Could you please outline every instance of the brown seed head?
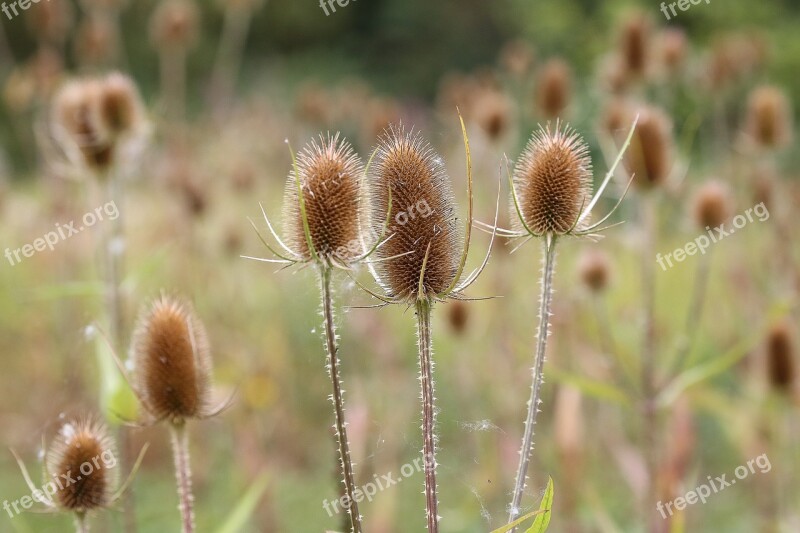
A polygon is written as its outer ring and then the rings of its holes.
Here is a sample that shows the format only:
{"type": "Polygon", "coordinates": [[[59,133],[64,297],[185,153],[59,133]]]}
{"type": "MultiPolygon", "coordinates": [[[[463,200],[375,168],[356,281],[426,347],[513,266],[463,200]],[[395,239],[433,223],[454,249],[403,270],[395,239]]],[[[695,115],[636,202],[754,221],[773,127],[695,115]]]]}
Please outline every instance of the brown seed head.
{"type": "Polygon", "coordinates": [[[205,417],[208,413],[211,390],[211,365],[210,350],[205,329],[189,304],[163,295],[141,313],[133,336],[132,351],[134,386],[145,404],[144,407],[155,420],[165,419],[174,424],[181,424],[185,419],[205,417]]]}
{"type": "Polygon", "coordinates": [[[163,0],[154,11],[151,21],[150,30],[152,42],[157,47],[184,49],[189,49],[195,45],[198,37],[200,20],[199,10],[194,0],[163,0]]]}
{"type": "Polygon", "coordinates": [[[536,57],[536,53],[530,44],[523,40],[514,40],[505,44],[501,50],[499,58],[499,62],[505,71],[518,78],[524,78],[530,71],[534,64],[536,57]]]}
{"type": "Polygon", "coordinates": [[[788,99],[783,91],[776,87],[770,86],[762,86],[752,90],[748,102],[747,132],[758,145],[768,148],[777,148],[785,146],[792,140],[792,114],[788,99]]]}
{"type": "Polygon", "coordinates": [[[514,225],[525,226],[537,234],[552,233],[559,235],[568,232],[575,224],[582,208],[590,203],[592,168],[588,147],[580,136],[568,126],[562,127],[557,123],[554,131],[549,124],[533,134],[515,167],[513,179],[522,219],[514,225]]]}
{"type": "Polygon", "coordinates": [[[661,60],[669,73],[673,73],[679,70],[683,66],[688,54],[688,41],[684,30],[675,26],[665,29],[661,37],[661,60]]]}
{"type": "Polygon", "coordinates": [[[728,187],[721,181],[714,180],[706,183],[696,192],[693,202],[694,210],[694,217],[698,226],[702,228],[715,228],[720,226],[731,216],[732,208],[732,196],[728,187]]]}
{"type": "Polygon", "coordinates": [[[128,77],[120,73],[112,73],[103,80],[99,104],[99,112],[103,127],[109,131],[111,135],[123,135],[135,132],[141,128],[143,117],[141,100],[137,89],[133,81],[128,77]]]}
{"type": "Polygon", "coordinates": [[[47,472],[56,479],[67,480],[58,489],[54,496],[55,503],[62,509],[79,513],[109,506],[117,483],[116,454],[114,443],[103,424],[93,419],[86,419],[65,424],[49,448],[46,458],[47,472]]]}
{"type": "Polygon", "coordinates": [[[389,295],[412,303],[417,299],[419,282],[426,252],[429,248],[428,258],[424,268],[423,296],[432,297],[443,294],[451,285],[457,272],[461,247],[452,189],[441,159],[421,136],[413,131],[407,132],[402,125],[393,125],[384,133],[371,166],[369,181],[371,235],[375,238],[380,235],[389,211],[389,199],[391,193],[391,209],[386,237],[392,237],[376,251],[376,271],[379,281],[389,295]]]}
{"type": "Polygon", "coordinates": [[[465,302],[458,300],[451,300],[447,306],[447,313],[448,321],[453,332],[459,336],[463,335],[469,320],[469,309],[465,302]]]}
{"type": "Polygon", "coordinates": [[[81,80],[67,83],[55,97],[54,106],[54,124],[57,136],[67,142],[71,143],[79,149],[84,164],[91,169],[101,171],[107,169],[113,162],[114,149],[109,132],[100,116],[100,104],[103,91],[102,83],[96,80],[81,80]]]}
{"type": "Polygon", "coordinates": [[[625,21],[622,27],[620,45],[620,54],[623,59],[623,63],[627,72],[635,77],[639,77],[645,74],[648,64],[649,57],[650,37],[652,25],[650,19],[642,13],[634,13],[625,21]]]}
{"type": "Polygon", "coordinates": [[[72,29],[74,21],[74,11],[72,2],[63,2],[52,1],[48,2],[41,2],[36,5],[34,9],[28,9],[26,12],[26,21],[31,32],[35,35],[37,39],[51,44],[58,45],[64,42],[72,29]]]}
{"type": "Polygon", "coordinates": [[[591,249],[584,252],[579,261],[579,272],[581,280],[590,291],[598,293],[603,291],[607,286],[609,282],[611,267],[609,259],[607,255],[598,249],[591,249]]]}
{"type": "MultiPolygon", "coordinates": [[[[330,264],[346,265],[363,253],[359,236],[359,213],[361,182],[364,171],[360,157],[355,153],[351,145],[337,135],[319,136],[319,142],[312,140],[297,156],[297,164],[308,226],[312,244],[319,258],[330,264]]],[[[284,222],[287,229],[287,245],[306,260],[313,258],[306,238],[298,193],[298,186],[293,169],[286,181],[284,200],[284,222]]]]}
{"type": "Polygon", "coordinates": [[[572,73],[568,64],[563,59],[551,59],[543,67],[539,77],[536,95],[537,104],[540,111],[546,118],[551,119],[559,117],[570,103],[572,96],[572,73]]]}
{"type": "Polygon", "coordinates": [[[768,377],[771,385],[776,389],[782,391],[787,391],[791,389],[795,379],[794,345],[790,325],[786,322],[782,322],[773,327],[770,331],[767,342],[767,353],[768,377]]]}
{"type": "Polygon", "coordinates": [[[635,174],[635,182],[641,187],[646,188],[655,186],[664,182],[667,178],[671,169],[672,145],[672,125],[670,120],[662,110],[651,107],[645,107],[639,111],[639,120],[632,138],[630,147],[626,154],[625,160],[628,171],[635,174]]]}
{"type": "Polygon", "coordinates": [[[115,28],[109,17],[96,15],[89,15],[79,24],[76,34],[74,45],[75,58],[80,65],[98,66],[110,63],[117,56],[115,28]]]}
{"type": "Polygon", "coordinates": [[[508,99],[504,94],[494,91],[485,91],[476,99],[475,106],[475,117],[482,130],[484,131],[490,140],[495,141],[499,139],[505,134],[508,129],[511,118],[511,105],[508,99]]]}

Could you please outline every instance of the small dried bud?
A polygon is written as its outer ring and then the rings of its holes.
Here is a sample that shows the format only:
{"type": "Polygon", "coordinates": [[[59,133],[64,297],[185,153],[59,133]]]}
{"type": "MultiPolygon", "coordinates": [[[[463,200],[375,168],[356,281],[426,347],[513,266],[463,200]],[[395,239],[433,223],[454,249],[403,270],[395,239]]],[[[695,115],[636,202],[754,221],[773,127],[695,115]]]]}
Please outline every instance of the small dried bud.
{"type": "Polygon", "coordinates": [[[794,345],[791,330],[787,322],[782,322],[773,327],[769,333],[767,343],[767,353],[768,377],[771,385],[777,390],[782,391],[789,391],[793,385],[795,378],[794,345]]]}
{"type": "Polygon", "coordinates": [[[80,24],[77,30],[74,45],[75,58],[80,65],[99,66],[111,63],[117,55],[116,29],[108,16],[90,14],[80,24]]]}
{"type": "Polygon", "coordinates": [[[669,73],[673,73],[677,71],[684,65],[688,52],[688,41],[684,30],[676,27],[671,27],[664,30],[661,40],[661,60],[669,73]]]}
{"type": "Polygon", "coordinates": [[[56,503],[61,509],[79,513],[110,506],[117,482],[116,453],[114,444],[103,424],[93,419],[86,419],[65,424],[49,448],[46,458],[47,472],[57,480],[72,480],[60,483],[54,497],[56,503]]]}
{"type": "Polygon", "coordinates": [[[639,120],[628,151],[625,158],[628,171],[635,174],[635,181],[639,186],[644,188],[656,186],[664,182],[667,178],[671,169],[672,147],[672,125],[670,120],[664,112],[657,108],[647,107],[639,111],[639,120]]]}
{"type": "Polygon", "coordinates": [[[555,130],[551,130],[549,122],[546,127],[542,127],[532,136],[515,167],[513,179],[522,219],[517,225],[523,225],[538,234],[550,233],[564,234],[574,227],[580,214],[581,207],[588,204],[591,192],[592,167],[588,147],[580,136],[568,126],[561,128],[557,122],[555,130]]]}
{"type": "Polygon", "coordinates": [[[184,49],[190,49],[195,45],[198,37],[200,21],[200,12],[194,0],[163,0],[154,11],[151,21],[151,39],[156,47],[184,49]]]}
{"type": "Polygon", "coordinates": [[[460,248],[453,193],[441,159],[421,136],[413,131],[407,133],[402,126],[391,126],[380,140],[378,150],[371,165],[369,182],[371,235],[380,235],[389,210],[389,201],[391,193],[391,211],[389,215],[388,241],[376,251],[376,270],[379,280],[389,295],[413,303],[416,299],[426,253],[429,249],[427,262],[424,269],[423,296],[431,297],[442,294],[451,286],[458,269],[460,248]]]}
{"type": "Polygon", "coordinates": [[[447,315],[448,321],[452,330],[456,335],[461,336],[465,332],[469,319],[469,309],[465,302],[458,300],[451,300],[447,306],[447,315]]]}
{"type": "Polygon", "coordinates": [[[36,5],[35,9],[28,9],[26,12],[26,20],[31,31],[35,35],[38,40],[57,45],[61,44],[65,41],[73,26],[74,22],[74,11],[72,2],[56,1],[41,2],[36,5]]]}
{"type": "MultiPolygon", "coordinates": [[[[346,265],[362,254],[359,233],[359,198],[362,176],[364,172],[361,160],[347,141],[339,138],[338,132],[334,137],[320,135],[319,142],[314,140],[297,154],[297,167],[311,242],[318,256],[327,263],[346,265]]],[[[292,170],[286,182],[284,201],[284,217],[289,247],[309,261],[312,255],[308,245],[298,194],[297,178],[292,170]]]]}
{"type": "Polygon", "coordinates": [[[499,62],[505,71],[518,78],[523,78],[530,72],[536,58],[535,52],[529,43],[523,40],[516,40],[507,43],[501,50],[499,58],[499,62]]]}
{"type": "Polygon", "coordinates": [[[476,99],[475,106],[475,117],[482,130],[484,131],[490,140],[495,141],[502,137],[508,129],[510,121],[511,109],[511,105],[507,97],[501,93],[493,91],[488,91],[483,93],[476,99]]]}
{"type": "Polygon", "coordinates": [[[751,138],[759,145],[766,148],[778,148],[786,146],[792,139],[792,114],[788,99],[783,91],[776,87],[770,86],[762,86],[753,90],[749,97],[748,104],[747,131],[751,138]]]}
{"type": "Polygon", "coordinates": [[[597,249],[590,249],[583,253],[579,261],[579,271],[580,277],[585,286],[591,291],[597,293],[602,292],[607,286],[609,282],[611,266],[608,256],[603,252],[597,249]]]}
{"type": "Polygon", "coordinates": [[[697,192],[693,201],[694,209],[694,217],[696,222],[700,228],[715,228],[720,226],[731,216],[732,206],[732,201],[730,189],[724,183],[715,180],[704,184],[697,192]]]}
{"type": "Polygon", "coordinates": [[[559,117],[570,103],[572,96],[572,73],[570,67],[563,59],[552,59],[547,62],[542,69],[538,81],[536,97],[539,110],[546,118],[551,119],[559,117]]]}
{"type": "Polygon", "coordinates": [[[167,420],[176,425],[180,425],[188,418],[201,418],[208,415],[211,391],[211,365],[210,350],[205,329],[189,304],[163,295],[141,313],[133,336],[132,351],[134,386],[143,401],[145,408],[155,420],[167,420]]]}

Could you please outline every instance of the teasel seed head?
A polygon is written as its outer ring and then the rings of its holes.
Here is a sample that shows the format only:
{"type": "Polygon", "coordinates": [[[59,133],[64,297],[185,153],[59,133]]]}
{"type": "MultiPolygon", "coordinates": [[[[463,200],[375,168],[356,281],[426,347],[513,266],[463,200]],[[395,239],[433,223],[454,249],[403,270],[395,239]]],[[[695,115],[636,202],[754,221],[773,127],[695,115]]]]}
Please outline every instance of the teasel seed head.
{"type": "Polygon", "coordinates": [[[90,14],[80,23],[77,29],[74,44],[74,56],[79,65],[96,67],[110,64],[118,54],[116,40],[116,29],[110,18],[104,15],[90,14]]]}
{"type": "Polygon", "coordinates": [[[592,249],[584,252],[581,256],[579,262],[579,271],[580,277],[584,285],[593,293],[599,293],[605,290],[609,282],[611,271],[610,261],[607,255],[598,249],[592,249]]]}
{"type": "Polygon", "coordinates": [[[392,299],[414,303],[419,296],[433,298],[443,294],[452,284],[457,274],[462,247],[458,229],[453,192],[441,159],[419,133],[408,131],[401,125],[392,125],[382,137],[370,168],[368,181],[370,233],[376,236],[381,235],[388,214],[387,242],[375,251],[375,271],[379,282],[392,299]],[[422,295],[418,295],[420,280],[424,268],[422,295]]]}
{"type": "Polygon", "coordinates": [[[688,42],[686,34],[683,29],[676,27],[672,27],[665,29],[661,36],[661,60],[668,73],[675,73],[682,68],[686,60],[688,53],[688,42]]]}
{"type": "Polygon", "coordinates": [[[536,53],[532,46],[527,42],[523,40],[515,40],[506,43],[500,51],[499,62],[502,68],[511,75],[518,78],[523,78],[529,74],[536,60],[536,53]]]}
{"type": "Polygon", "coordinates": [[[794,361],[795,351],[791,329],[788,322],[780,322],[769,331],[767,342],[767,356],[768,378],[770,383],[774,389],[785,392],[790,391],[794,383],[796,370],[794,361]]]}
{"type": "Polygon", "coordinates": [[[651,28],[652,27],[650,19],[644,13],[634,13],[624,22],[621,32],[620,51],[626,71],[631,75],[635,77],[640,77],[644,75],[648,66],[651,28]]]}
{"type": "Polygon", "coordinates": [[[99,103],[99,112],[104,128],[108,130],[112,136],[120,136],[134,134],[141,131],[144,126],[143,108],[137,87],[129,77],[119,73],[112,73],[103,80],[99,103]]]}
{"type": "Polygon", "coordinates": [[[476,99],[475,106],[475,114],[476,120],[491,141],[496,141],[501,138],[508,131],[511,118],[511,104],[505,95],[496,91],[485,91],[476,99]]]}
{"type": "Polygon", "coordinates": [[[714,180],[706,183],[697,191],[693,200],[694,212],[694,217],[697,224],[700,228],[715,228],[720,226],[731,216],[732,210],[732,196],[728,187],[722,181],[714,180]]]}
{"type": "Polygon", "coordinates": [[[71,145],[64,148],[69,151],[75,146],[79,150],[83,164],[91,170],[101,172],[106,170],[112,165],[114,157],[113,145],[108,132],[100,118],[100,103],[102,91],[102,85],[98,80],[90,79],[69,82],[57,93],[54,102],[54,128],[61,143],[71,145]]]}
{"type": "Polygon", "coordinates": [[[645,107],[639,111],[640,118],[631,142],[631,146],[626,154],[625,163],[628,171],[636,176],[634,182],[644,189],[651,188],[661,184],[667,180],[672,164],[673,143],[672,136],[672,125],[670,119],[662,110],[652,107],[645,107]]]}
{"type": "Polygon", "coordinates": [[[212,369],[209,345],[205,329],[189,303],[162,295],[140,314],[133,336],[131,351],[133,367],[133,385],[144,405],[145,410],[157,421],[165,419],[178,427],[187,419],[207,417],[210,412],[212,369]]]}
{"type": "Polygon", "coordinates": [[[557,122],[553,130],[549,124],[533,134],[514,169],[513,182],[519,204],[521,219],[514,223],[518,228],[522,226],[538,234],[564,235],[575,227],[582,208],[589,204],[591,197],[592,166],[588,147],[581,137],[568,126],[562,126],[557,122]]]}
{"type": "Polygon", "coordinates": [[[362,162],[349,143],[337,134],[320,135],[319,140],[313,140],[297,154],[296,163],[299,179],[293,168],[286,182],[284,201],[284,223],[287,230],[287,245],[304,260],[308,261],[316,257],[328,265],[345,266],[363,254],[359,232],[359,215],[361,187],[364,170],[362,162]],[[298,195],[298,180],[303,193],[303,203],[305,222],[298,195]],[[306,224],[314,251],[310,250],[306,234],[306,224]]]}
{"type": "Polygon", "coordinates": [[[200,12],[194,0],[164,0],[158,6],[152,16],[150,27],[151,38],[154,45],[158,48],[188,50],[196,44],[198,37],[200,22],[200,12]]]}
{"type": "Polygon", "coordinates": [[[469,320],[469,308],[465,302],[457,300],[448,302],[447,309],[447,316],[451,329],[457,336],[461,336],[465,333],[469,320]]]}
{"type": "Polygon", "coordinates": [[[760,86],[753,90],[748,100],[747,133],[760,146],[766,148],[780,148],[786,146],[792,139],[792,116],[791,107],[788,99],[783,91],[776,87],[770,86],[760,86]]]}
{"type": "Polygon", "coordinates": [[[72,480],[72,483],[64,482],[53,496],[54,503],[61,509],[81,514],[97,509],[108,507],[112,502],[118,479],[118,474],[115,445],[106,428],[102,423],[92,418],[67,423],[62,426],[58,435],[49,447],[45,460],[48,474],[59,480],[72,480]]]}
{"type": "Polygon", "coordinates": [[[554,119],[560,116],[569,104],[572,98],[572,73],[568,64],[563,59],[551,59],[542,67],[537,84],[536,97],[538,109],[547,119],[554,119]]]}
{"type": "Polygon", "coordinates": [[[39,41],[48,43],[54,45],[62,45],[71,32],[75,20],[73,4],[69,2],[40,2],[35,9],[29,9],[26,13],[26,21],[30,30],[39,41]]]}

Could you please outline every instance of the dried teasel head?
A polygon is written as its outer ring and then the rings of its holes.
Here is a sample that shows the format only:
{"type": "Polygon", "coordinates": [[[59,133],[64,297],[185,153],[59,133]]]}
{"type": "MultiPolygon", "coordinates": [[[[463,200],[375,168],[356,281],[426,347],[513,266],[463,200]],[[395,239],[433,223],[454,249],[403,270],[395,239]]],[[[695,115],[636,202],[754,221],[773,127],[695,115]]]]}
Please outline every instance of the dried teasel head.
{"type": "Polygon", "coordinates": [[[26,21],[31,31],[39,41],[46,42],[55,45],[60,45],[66,40],[72,29],[75,20],[73,5],[71,2],[54,2],[41,2],[32,9],[26,10],[26,21]]]}
{"type": "Polygon", "coordinates": [[[504,45],[500,52],[499,61],[500,66],[508,73],[518,78],[523,78],[531,71],[536,59],[536,53],[532,46],[527,42],[523,40],[516,40],[508,42],[504,45]]]}
{"type": "Polygon", "coordinates": [[[54,105],[54,131],[57,138],[67,152],[76,148],[81,157],[76,163],[84,165],[94,171],[103,172],[113,164],[114,154],[113,145],[108,132],[100,118],[99,106],[102,90],[102,84],[96,80],[81,80],[67,83],[55,96],[54,105]]]}
{"type": "Polygon", "coordinates": [[[625,164],[629,172],[635,175],[635,183],[643,189],[650,188],[664,183],[667,179],[672,167],[673,142],[672,137],[672,124],[669,118],[662,110],[652,107],[644,107],[639,112],[640,118],[631,142],[630,150],[626,153],[625,164]]]}
{"type": "Polygon", "coordinates": [[[457,300],[454,300],[450,302],[449,301],[446,309],[448,322],[452,331],[458,336],[464,335],[469,321],[469,308],[465,302],[457,300]]]}
{"type": "Polygon", "coordinates": [[[715,228],[720,226],[732,215],[732,195],[729,187],[722,182],[717,180],[712,180],[703,185],[696,193],[693,200],[694,218],[697,225],[701,228],[715,228]]]}
{"type": "Polygon", "coordinates": [[[91,66],[95,67],[109,64],[118,56],[116,28],[109,16],[90,14],[79,25],[77,29],[74,44],[74,55],[77,62],[83,66],[91,66]]]}
{"type": "Polygon", "coordinates": [[[748,99],[747,114],[747,132],[754,142],[762,148],[780,148],[786,146],[792,139],[792,113],[788,98],[782,90],[773,86],[761,86],[753,90],[748,99]]]}
{"type": "Polygon", "coordinates": [[[105,426],[99,421],[90,418],[63,424],[58,435],[49,447],[46,457],[46,471],[55,479],[67,481],[59,485],[53,497],[53,502],[58,508],[80,514],[97,509],[108,507],[112,503],[118,480],[118,472],[115,446],[105,426]]]}
{"type": "Polygon", "coordinates": [[[591,249],[584,252],[579,259],[578,267],[580,278],[583,283],[591,292],[598,293],[604,291],[608,285],[611,274],[611,265],[607,254],[598,249],[591,249]]]}
{"type": "Polygon", "coordinates": [[[514,169],[513,180],[516,197],[511,197],[520,216],[516,224],[537,235],[549,234],[562,235],[581,228],[576,226],[583,207],[587,206],[591,198],[592,167],[588,147],[581,137],[568,126],[562,126],[557,122],[554,129],[548,124],[535,132],[520,157],[514,169]]]}
{"type": "Polygon", "coordinates": [[[192,0],[163,0],[154,11],[150,24],[150,31],[151,39],[155,47],[170,49],[187,50],[193,47],[197,42],[200,24],[200,14],[197,4],[192,0]]]}
{"type": "Polygon", "coordinates": [[[462,244],[459,234],[453,193],[441,159],[419,133],[408,131],[401,125],[393,125],[383,134],[369,171],[368,185],[371,234],[381,235],[388,218],[387,241],[375,251],[375,272],[380,283],[391,299],[412,303],[419,298],[437,298],[448,291],[458,274],[462,244]]]}
{"type": "Polygon", "coordinates": [[[660,57],[664,66],[669,73],[674,73],[680,70],[685,63],[688,53],[688,40],[684,30],[677,27],[671,27],[664,30],[661,36],[660,49],[660,57]]]}
{"type": "Polygon", "coordinates": [[[143,107],[138,90],[134,82],[127,76],[120,73],[113,73],[103,79],[99,102],[99,117],[105,129],[113,136],[133,135],[141,132],[144,127],[144,118],[143,107]]]}
{"type": "Polygon", "coordinates": [[[548,61],[542,68],[537,81],[536,97],[537,107],[544,116],[549,119],[554,119],[560,116],[569,104],[572,98],[572,70],[564,60],[556,58],[548,61]]]}
{"type": "Polygon", "coordinates": [[[788,322],[780,322],[769,331],[767,342],[767,367],[769,383],[776,390],[785,392],[791,390],[796,378],[794,344],[791,329],[788,322]]]}
{"type": "Polygon", "coordinates": [[[625,20],[621,29],[620,42],[620,54],[623,60],[623,64],[627,72],[634,77],[640,77],[644,75],[648,67],[648,63],[650,54],[650,37],[652,30],[652,25],[649,17],[642,13],[637,13],[632,14],[625,20]]]}
{"type": "Polygon", "coordinates": [[[496,141],[502,137],[508,131],[511,120],[512,110],[510,101],[503,93],[496,91],[484,91],[476,100],[474,105],[475,119],[487,136],[492,141],[496,141]]]}
{"type": "Polygon", "coordinates": [[[133,385],[147,412],[157,421],[166,419],[174,425],[181,425],[187,419],[204,418],[210,415],[210,406],[212,371],[209,345],[204,327],[189,304],[163,294],[141,313],[132,339],[131,356],[133,367],[133,385]]]}
{"type": "Polygon", "coordinates": [[[359,233],[359,211],[361,186],[364,169],[360,158],[349,143],[337,135],[320,136],[318,141],[314,140],[298,153],[296,160],[296,169],[292,170],[286,182],[284,202],[284,220],[287,231],[287,246],[305,261],[317,259],[328,265],[344,266],[356,260],[363,253],[359,233]],[[298,189],[302,190],[302,204],[298,194],[298,189]]]}

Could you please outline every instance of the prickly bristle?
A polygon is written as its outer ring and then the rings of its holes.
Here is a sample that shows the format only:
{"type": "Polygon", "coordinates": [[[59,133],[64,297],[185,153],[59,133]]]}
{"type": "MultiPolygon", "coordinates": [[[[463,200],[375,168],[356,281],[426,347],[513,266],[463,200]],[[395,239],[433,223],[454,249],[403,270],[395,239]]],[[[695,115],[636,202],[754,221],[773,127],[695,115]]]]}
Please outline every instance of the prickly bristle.
{"type": "MultiPolygon", "coordinates": [[[[335,264],[348,264],[363,253],[359,234],[359,211],[361,182],[364,171],[362,162],[349,143],[337,135],[320,136],[319,141],[314,140],[297,154],[297,164],[309,233],[316,252],[324,261],[335,264]]],[[[284,219],[287,230],[287,245],[306,260],[312,258],[306,237],[298,194],[298,186],[293,169],[286,182],[284,201],[284,219]]]]}
{"type": "Polygon", "coordinates": [[[141,120],[141,108],[139,95],[135,85],[129,77],[119,73],[110,74],[103,82],[99,103],[99,113],[105,127],[114,134],[122,134],[130,132],[136,129],[141,120]]]}
{"type": "Polygon", "coordinates": [[[715,228],[720,226],[731,216],[732,206],[732,196],[728,187],[722,182],[714,180],[703,185],[697,192],[694,199],[694,218],[699,227],[704,228],[715,228]]]}
{"type": "Polygon", "coordinates": [[[461,249],[453,192],[441,159],[418,133],[408,132],[401,126],[390,126],[380,140],[378,150],[371,165],[369,178],[370,214],[370,233],[373,238],[380,236],[386,219],[391,195],[391,211],[386,237],[392,237],[375,252],[376,272],[380,282],[390,296],[412,302],[416,299],[426,251],[430,248],[424,272],[423,293],[430,297],[442,294],[452,283],[457,272],[461,249]]]}
{"type": "Polygon", "coordinates": [[[646,188],[661,184],[666,180],[671,169],[672,145],[672,128],[671,121],[662,110],[646,106],[639,111],[639,119],[629,148],[626,153],[625,163],[629,172],[635,174],[635,182],[638,186],[646,188]]]}
{"type": "Polygon", "coordinates": [[[755,89],[750,95],[748,103],[748,115],[747,126],[749,135],[760,145],[764,147],[775,148],[786,145],[791,140],[792,130],[790,104],[785,94],[780,89],[770,86],[762,86],[755,89]]]}
{"type": "Polygon", "coordinates": [[[592,169],[588,147],[579,135],[568,126],[562,127],[557,123],[553,130],[549,123],[532,136],[515,167],[513,179],[522,219],[516,226],[528,228],[538,234],[545,233],[564,234],[575,226],[582,207],[588,206],[590,200],[592,169]]]}
{"type": "Polygon", "coordinates": [[[205,329],[189,304],[162,295],[140,315],[133,337],[132,354],[134,385],[144,402],[144,408],[157,420],[166,419],[178,425],[186,419],[206,416],[208,411],[211,391],[211,369],[210,350],[205,329]]]}
{"type": "Polygon", "coordinates": [[[107,507],[110,503],[117,483],[116,452],[114,443],[103,424],[93,419],[86,419],[65,424],[49,448],[46,458],[47,471],[53,478],[60,481],[54,496],[55,503],[62,509],[77,512],[84,512],[94,509],[107,507]]]}
{"type": "Polygon", "coordinates": [[[540,111],[547,119],[555,119],[561,115],[570,102],[572,90],[572,73],[568,64],[560,59],[551,59],[544,66],[539,76],[536,95],[537,104],[540,111]]]}
{"type": "Polygon", "coordinates": [[[776,390],[789,390],[793,385],[795,378],[794,348],[791,330],[787,322],[783,322],[776,325],[770,330],[767,343],[767,351],[768,377],[771,384],[776,390]]]}
{"type": "Polygon", "coordinates": [[[584,285],[592,292],[602,292],[607,286],[609,281],[611,268],[608,256],[600,250],[593,249],[585,252],[581,257],[579,261],[579,271],[580,277],[584,285]]]}

